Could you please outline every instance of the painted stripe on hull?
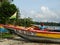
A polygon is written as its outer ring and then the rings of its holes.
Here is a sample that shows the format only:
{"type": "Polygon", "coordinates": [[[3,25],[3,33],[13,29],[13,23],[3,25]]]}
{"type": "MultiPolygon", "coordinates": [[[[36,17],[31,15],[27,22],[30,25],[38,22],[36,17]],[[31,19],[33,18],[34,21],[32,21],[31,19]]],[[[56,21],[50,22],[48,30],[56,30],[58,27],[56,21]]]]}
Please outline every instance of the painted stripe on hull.
{"type": "Polygon", "coordinates": [[[60,34],[50,34],[40,33],[36,33],[36,36],[41,36],[51,38],[59,38],[60,40],[60,34]]]}

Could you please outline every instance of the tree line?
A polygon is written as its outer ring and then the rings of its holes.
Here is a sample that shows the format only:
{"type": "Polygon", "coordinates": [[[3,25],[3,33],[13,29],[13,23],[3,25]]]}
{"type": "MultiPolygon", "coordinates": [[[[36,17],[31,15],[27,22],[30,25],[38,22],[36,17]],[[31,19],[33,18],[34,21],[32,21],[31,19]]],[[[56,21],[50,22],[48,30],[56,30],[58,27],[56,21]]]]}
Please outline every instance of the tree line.
{"type": "Polygon", "coordinates": [[[34,22],[34,24],[39,25],[42,23],[44,23],[44,25],[49,26],[60,26],[60,23],[50,22],[34,22]]]}

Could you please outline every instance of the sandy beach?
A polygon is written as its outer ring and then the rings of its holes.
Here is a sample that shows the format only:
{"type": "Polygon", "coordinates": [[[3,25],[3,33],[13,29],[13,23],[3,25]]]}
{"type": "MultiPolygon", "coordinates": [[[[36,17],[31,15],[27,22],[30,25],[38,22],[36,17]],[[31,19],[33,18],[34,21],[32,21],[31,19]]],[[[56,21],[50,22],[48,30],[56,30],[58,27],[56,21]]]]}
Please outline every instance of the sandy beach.
{"type": "Polygon", "coordinates": [[[9,39],[5,38],[6,39],[0,39],[0,45],[60,45],[60,44],[56,44],[52,43],[54,44],[50,43],[39,43],[33,42],[23,41],[25,40],[19,37],[14,37],[13,39],[9,39]]]}

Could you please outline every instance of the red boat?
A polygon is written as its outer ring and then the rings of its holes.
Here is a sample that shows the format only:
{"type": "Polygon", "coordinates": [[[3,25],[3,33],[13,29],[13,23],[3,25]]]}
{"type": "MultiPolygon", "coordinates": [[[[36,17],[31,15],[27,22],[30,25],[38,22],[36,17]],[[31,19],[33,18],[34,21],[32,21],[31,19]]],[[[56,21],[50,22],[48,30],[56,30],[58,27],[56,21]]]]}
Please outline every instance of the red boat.
{"type": "Polygon", "coordinates": [[[45,29],[42,31],[43,30],[32,29],[26,30],[26,28],[24,28],[17,26],[12,26],[4,25],[4,27],[13,31],[14,31],[14,33],[23,38],[27,40],[34,41],[43,41],[41,42],[45,41],[58,42],[60,42],[60,32],[56,30],[45,29]]]}

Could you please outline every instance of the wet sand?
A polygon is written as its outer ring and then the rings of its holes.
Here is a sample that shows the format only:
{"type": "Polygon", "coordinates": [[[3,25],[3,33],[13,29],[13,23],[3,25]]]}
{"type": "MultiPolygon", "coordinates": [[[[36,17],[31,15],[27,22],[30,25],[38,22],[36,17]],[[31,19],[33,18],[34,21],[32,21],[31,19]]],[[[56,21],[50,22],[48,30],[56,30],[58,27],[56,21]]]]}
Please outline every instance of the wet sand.
{"type": "Polygon", "coordinates": [[[10,38],[6,39],[8,38],[2,39],[0,39],[0,45],[60,45],[60,44],[55,44],[57,43],[53,44],[55,43],[42,43],[32,42],[26,41],[23,39],[19,37],[16,37],[9,39],[10,38]]]}

